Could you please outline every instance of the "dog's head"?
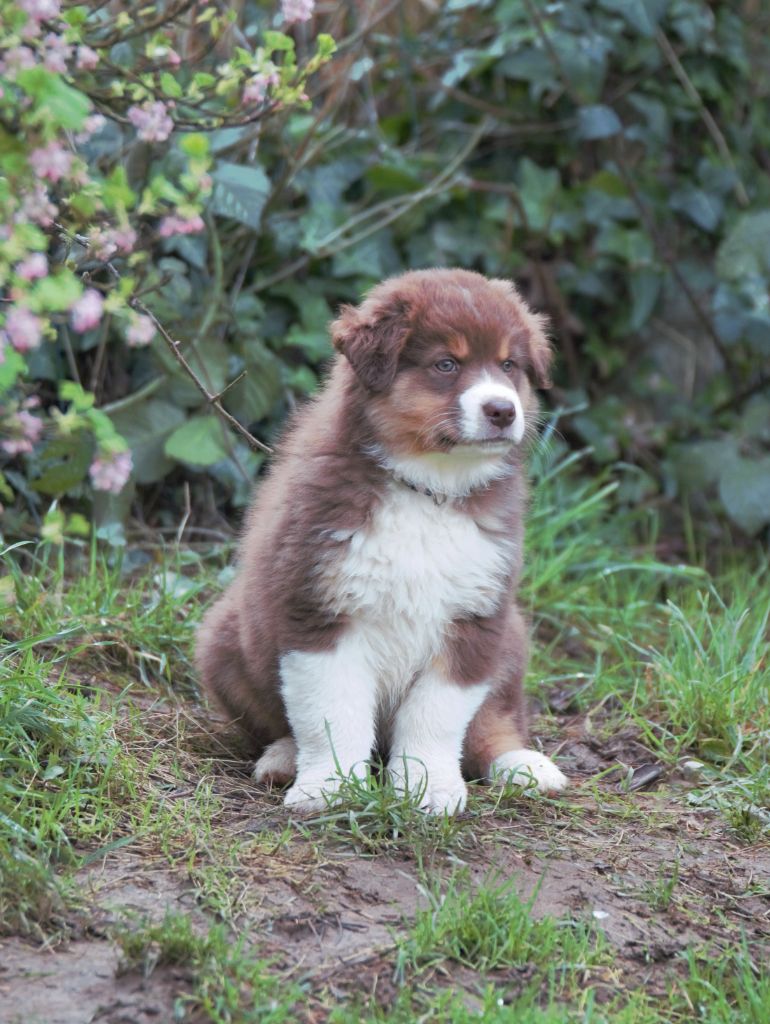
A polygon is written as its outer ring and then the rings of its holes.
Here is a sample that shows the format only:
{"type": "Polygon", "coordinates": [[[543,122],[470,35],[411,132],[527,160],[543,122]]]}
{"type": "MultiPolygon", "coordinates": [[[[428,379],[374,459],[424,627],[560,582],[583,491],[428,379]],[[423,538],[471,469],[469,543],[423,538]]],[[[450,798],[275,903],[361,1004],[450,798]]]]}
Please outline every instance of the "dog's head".
{"type": "Polygon", "coordinates": [[[359,307],[345,306],[332,326],[333,343],[351,365],[360,386],[368,393],[367,412],[379,439],[389,450],[407,454],[456,451],[482,455],[502,454],[523,440],[536,406],[531,379],[542,387],[547,386],[551,351],[545,336],[543,319],[531,311],[508,281],[487,278],[467,270],[438,270],[409,272],[377,286],[359,307]]]}

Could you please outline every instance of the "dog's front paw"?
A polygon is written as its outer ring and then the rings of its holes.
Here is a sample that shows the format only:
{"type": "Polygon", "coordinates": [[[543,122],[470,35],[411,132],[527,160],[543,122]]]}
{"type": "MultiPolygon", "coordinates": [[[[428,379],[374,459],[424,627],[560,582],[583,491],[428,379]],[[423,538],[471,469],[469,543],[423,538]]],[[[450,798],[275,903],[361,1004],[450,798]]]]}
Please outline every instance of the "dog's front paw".
{"type": "Polygon", "coordinates": [[[568,779],[554,763],[551,759],[537,751],[528,749],[520,749],[506,752],[495,758],[490,767],[489,774],[490,781],[500,781],[528,788],[533,788],[542,793],[559,792],[567,787],[568,779]]]}
{"type": "Polygon", "coordinates": [[[300,776],[287,792],[284,798],[284,805],[303,813],[320,811],[326,808],[328,801],[333,798],[340,786],[340,780],[331,779],[322,779],[300,776]]]}
{"type": "Polygon", "coordinates": [[[389,773],[397,791],[402,794],[409,793],[418,803],[419,808],[429,814],[436,815],[460,813],[464,809],[467,801],[467,788],[459,772],[444,772],[428,769],[419,761],[409,758],[393,759],[389,765],[389,773]]]}

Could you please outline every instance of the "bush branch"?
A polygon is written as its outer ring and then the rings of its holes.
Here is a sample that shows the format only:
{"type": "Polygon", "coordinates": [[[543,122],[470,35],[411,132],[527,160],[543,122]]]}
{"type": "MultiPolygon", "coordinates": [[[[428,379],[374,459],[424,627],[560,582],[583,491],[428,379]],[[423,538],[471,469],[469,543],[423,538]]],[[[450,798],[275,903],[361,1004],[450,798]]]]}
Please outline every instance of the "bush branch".
{"type": "MultiPolygon", "coordinates": [[[[150,318],[175,359],[209,404],[231,428],[243,438],[252,450],[272,455],[272,449],[256,438],[234,417],[221,405],[221,398],[227,389],[225,388],[217,394],[212,394],[193,369],[181,351],[179,341],[173,339],[151,310],[142,303],[135,299],[129,303],[134,309],[150,318]]],[[[238,378],[233,384],[237,383],[238,378]]]]}

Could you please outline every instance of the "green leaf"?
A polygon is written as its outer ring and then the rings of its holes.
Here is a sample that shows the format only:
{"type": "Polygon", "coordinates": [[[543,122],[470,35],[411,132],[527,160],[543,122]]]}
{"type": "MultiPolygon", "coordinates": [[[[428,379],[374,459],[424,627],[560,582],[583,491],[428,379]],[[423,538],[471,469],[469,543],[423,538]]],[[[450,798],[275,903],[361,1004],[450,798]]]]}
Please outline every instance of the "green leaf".
{"type": "Polygon", "coordinates": [[[706,192],[702,189],[689,185],[672,193],[669,203],[671,208],[684,214],[697,225],[706,231],[713,232],[720,222],[724,205],[721,197],[706,192]]]}
{"type": "Polygon", "coordinates": [[[127,208],[132,208],[136,200],[136,194],[128,183],[127,172],[123,166],[117,166],[106,176],[102,189],[103,198],[107,207],[112,210],[122,207],[127,208]]]}
{"type": "Polygon", "coordinates": [[[738,457],[725,464],[719,480],[719,491],[720,497],[731,519],[746,533],[751,536],[757,534],[762,528],[770,523],[770,455],[758,458],[738,457]]]}
{"type": "Polygon", "coordinates": [[[223,404],[228,411],[242,422],[251,423],[264,419],[269,415],[282,391],[281,372],[281,362],[258,339],[250,339],[241,346],[246,376],[223,396],[223,404]]]}
{"type": "Polygon", "coordinates": [[[167,456],[192,465],[201,466],[209,466],[227,457],[227,450],[224,443],[222,421],[214,414],[194,416],[175,430],[167,439],[164,446],[164,451],[167,456]]]}
{"type": "Polygon", "coordinates": [[[81,128],[91,108],[91,102],[85,95],[68,85],[59,74],[52,72],[41,66],[18,71],[16,82],[27,94],[37,100],[39,105],[55,123],[57,127],[73,131],[81,128]]]}
{"type": "Polygon", "coordinates": [[[336,51],[337,45],[334,39],[330,34],[320,32],[316,39],[316,56],[324,61],[329,59],[336,51]]]}
{"type": "Polygon", "coordinates": [[[83,286],[79,279],[68,269],[61,269],[56,273],[40,279],[29,292],[29,300],[31,308],[37,312],[62,312],[68,310],[82,296],[83,286]]]}
{"type": "Polygon", "coordinates": [[[260,226],[262,211],[270,192],[271,181],[260,165],[244,166],[232,163],[220,163],[213,174],[214,186],[208,205],[211,212],[218,216],[231,218],[247,226],[255,229],[260,226]]]}
{"type": "Polygon", "coordinates": [[[91,392],[86,392],[80,384],[74,381],[68,380],[64,380],[60,382],[59,389],[60,398],[64,401],[71,402],[77,412],[81,412],[91,409],[94,405],[95,397],[91,392]]]}
{"type": "Polygon", "coordinates": [[[661,291],[662,277],[657,271],[651,268],[643,267],[631,271],[629,279],[629,285],[632,301],[632,306],[627,329],[632,332],[638,331],[648,320],[654,309],[661,291]]]}
{"type": "Polygon", "coordinates": [[[397,195],[417,191],[422,188],[424,183],[416,175],[402,167],[386,163],[380,163],[369,168],[366,172],[366,177],[373,187],[381,191],[397,195]]]}
{"type": "Polygon", "coordinates": [[[733,227],[718,249],[716,261],[717,273],[726,280],[735,280],[752,275],[764,276],[770,273],[770,210],[765,209],[743,214],[738,217],[733,227]]]}
{"type": "Polygon", "coordinates": [[[194,158],[203,158],[209,155],[209,141],[206,135],[197,132],[182,136],[179,142],[180,149],[187,155],[194,158]]]}
{"type": "Polygon", "coordinates": [[[160,74],[160,84],[165,94],[175,99],[179,98],[184,94],[181,86],[170,72],[165,71],[160,74]]]}
{"type": "Polygon", "coordinates": [[[561,183],[558,170],[554,168],[543,169],[526,157],[520,161],[520,187],[522,204],[526,215],[528,225],[531,230],[541,232],[545,231],[556,208],[561,188],[561,183]]]}
{"type": "Polygon", "coordinates": [[[5,347],[4,361],[0,363],[0,396],[15,384],[17,377],[26,370],[26,364],[22,356],[9,346],[5,347]]]}
{"type": "Polygon", "coordinates": [[[51,440],[40,452],[37,460],[40,472],[29,484],[33,491],[54,496],[62,494],[81,482],[87,474],[93,451],[93,442],[89,432],[80,430],[68,435],[51,440]]]}
{"type": "Polygon", "coordinates": [[[270,52],[276,51],[293,52],[295,47],[293,39],[281,32],[270,30],[264,31],[264,39],[266,50],[270,52]]]}
{"type": "Polygon", "coordinates": [[[596,105],[583,107],[578,110],[578,137],[585,140],[593,140],[610,137],[622,131],[622,123],[613,109],[605,105],[596,105]]]}
{"type": "Polygon", "coordinates": [[[132,454],[134,479],[141,484],[153,483],[163,478],[173,467],[173,462],[164,454],[164,445],[167,438],[185,419],[185,411],[170,402],[159,399],[151,399],[142,403],[111,414],[110,417],[116,429],[129,445],[132,454]]]}
{"type": "Polygon", "coordinates": [[[600,6],[607,10],[619,12],[633,28],[643,36],[652,37],[669,4],[669,0],[600,0],[600,6]]]}

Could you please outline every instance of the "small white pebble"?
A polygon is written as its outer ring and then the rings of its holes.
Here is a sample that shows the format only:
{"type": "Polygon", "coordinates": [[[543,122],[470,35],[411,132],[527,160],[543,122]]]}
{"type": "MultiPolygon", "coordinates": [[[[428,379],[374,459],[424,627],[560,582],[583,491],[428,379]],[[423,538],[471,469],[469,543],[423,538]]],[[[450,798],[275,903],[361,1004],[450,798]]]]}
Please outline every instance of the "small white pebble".
{"type": "Polygon", "coordinates": [[[688,778],[696,778],[701,775],[705,766],[702,762],[695,760],[687,760],[681,764],[682,773],[688,778]]]}
{"type": "Polygon", "coordinates": [[[598,920],[603,920],[609,917],[609,913],[605,911],[596,909],[592,913],[593,917],[598,920]]]}

